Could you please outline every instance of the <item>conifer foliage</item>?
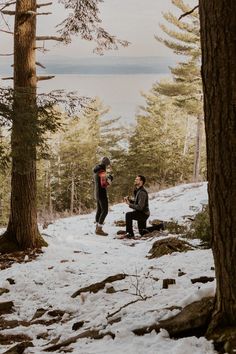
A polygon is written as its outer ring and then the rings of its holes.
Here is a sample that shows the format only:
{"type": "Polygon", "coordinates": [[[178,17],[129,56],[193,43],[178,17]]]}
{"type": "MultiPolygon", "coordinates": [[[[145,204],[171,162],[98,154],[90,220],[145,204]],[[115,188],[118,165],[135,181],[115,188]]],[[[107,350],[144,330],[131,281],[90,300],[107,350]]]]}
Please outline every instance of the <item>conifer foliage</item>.
{"type": "MultiPolygon", "coordinates": [[[[71,117],[65,117],[63,123],[63,130],[51,136],[50,152],[48,158],[40,162],[38,185],[38,201],[41,220],[46,222],[50,221],[57,215],[67,215],[80,214],[90,210],[95,206],[93,178],[93,168],[101,159],[105,155],[110,157],[114,169],[120,165],[124,153],[125,135],[125,131],[118,124],[118,120],[107,117],[108,110],[97,97],[90,104],[86,109],[77,116],[71,117]]],[[[117,201],[119,197],[119,193],[117,171],[115,171],[115,176],[114,183],[110,189],[109,196],[111,201],[117,201]]]]}
{"type": "MultiPolygon", "coordinates": [[[[13,92],[9,89],[10,103],[5,101],[5,96],[1,94],[2,100],[0,106],[0,113],[6,119],[10,119],[12,128],[11,143],[12,166],[10,215],[7,229],[5,233],[0,239],[0,251],[5,252],[20,249],[40,247],[46,244],[39,232],[37,221],[36,190],[36,174],[37,144],[39,136],[39,128],[43,114],[39,115],[37,100],[37,81],[53,78],[49,76],[37,76],[36,64],[36,49],[45,50],[44,46],[38,45],[39,41],[55,40],[66,43],[70,41],[71,35],[78,34],[85,39],[97,41],[97,47],[100,52],[104,49],[110,49],[120,44],[126,46],[128,42],[122,41],[111,35],[100,26],[99,7],[100,0],[83,1],[69,0],[58,1],[67,8],[72,10],[60,27],[60,36],[38,36],[36,20],[39,15],[49,15],[40,9],[53,3],[39,3],[35,0],[1,1],[0,16],[14,16],[14,76],[8,79],[13,79],[13,92]]],[[[5,33],[12,34],[8,27],[5,33]]]]}
{"type": "MultiPolygon", "coordinates": [[[[191,117],[195,117],[195,145],[193,169],[193,181],[198,182],[201,171],[201,165],[204,166],[204,158],[201,164],[201,155],[205,156],[205,147],[203,143],[203,113],[202,84],[200,70],[200,58],[201,54],[200,41],[200,29],[199,16],[197,11],[193,11],[188,15],[186,19],[180,19],[171,13],[166,13],[163,15],[168,25],[162,24],[160,26],[168,38],[155,37],[160,41],[178,55],[185,56],[186,60],[171,68],[172,81],[161,81],[156,86],[156,90],[161,94],[172,98],[173,102],[191,117]]],[[[180,10],[180,14],[190,12],[191,6],[187,5],[181,0],[172,0],[172,3],[180,10]]]]}

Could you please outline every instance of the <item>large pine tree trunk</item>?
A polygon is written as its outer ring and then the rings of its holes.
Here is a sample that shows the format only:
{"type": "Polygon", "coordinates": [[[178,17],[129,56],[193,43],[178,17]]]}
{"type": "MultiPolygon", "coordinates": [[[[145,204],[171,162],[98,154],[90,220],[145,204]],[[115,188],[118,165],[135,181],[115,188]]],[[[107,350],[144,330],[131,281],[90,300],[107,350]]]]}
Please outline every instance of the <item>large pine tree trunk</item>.
{"type": "Polygon", "coordinates": [[[221,326],[229,326],[236,325],[236,249],[236,0],[200,0],[201,41],[202,47],[202,71],[204,95],[205,125],[206,129],[208,182],[210,215],[212,228],[212,244],[215,264],[217,285],[215,310],[209,331],[221,326]]]}
{"type": "Polygon", "coordinates": [[[6,251],[14,249],[22,249],[33,248],[41,246],[43,242],[38,230],[37,221],[36,198],[36,156],[37,122],[36,89],[37,82],[35,58],[36,20],[36,0],[16,0],[16,7],[14,36],[14,100],[13,104],[12,131],[11,145],[12,149],[12,170],[11,193],[11,208],[8,226],[5,234],[0,243],[0,251],[6,251]]]}

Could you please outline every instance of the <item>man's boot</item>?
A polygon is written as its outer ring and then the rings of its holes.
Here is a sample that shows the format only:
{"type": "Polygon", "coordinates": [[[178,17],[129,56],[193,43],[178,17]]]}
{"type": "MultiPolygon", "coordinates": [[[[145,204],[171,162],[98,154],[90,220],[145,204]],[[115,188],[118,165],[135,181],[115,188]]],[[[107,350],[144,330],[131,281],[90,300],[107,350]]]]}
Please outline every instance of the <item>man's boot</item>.
{"type": "Polygon", "coordinates": [[[108,236],[108,233],[107,233],[102,230],[102,226],[98,226],[97,224],[95,232],[97,235],[104,236],[108,236]]]}

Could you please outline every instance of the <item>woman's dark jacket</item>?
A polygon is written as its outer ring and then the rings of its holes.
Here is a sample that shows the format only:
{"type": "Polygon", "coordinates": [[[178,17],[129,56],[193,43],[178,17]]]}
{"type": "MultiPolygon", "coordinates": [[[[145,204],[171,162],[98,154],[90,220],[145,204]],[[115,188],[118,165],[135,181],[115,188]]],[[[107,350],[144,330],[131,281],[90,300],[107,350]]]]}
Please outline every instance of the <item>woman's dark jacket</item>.
{"type": "Polygon", "coordinates": [[[106,172],[106,167],[104,164],[100,164],[96,166],[95,167],[93,171],[94,173],[94,179],[95,193],[94,193],[96,201],[97,200],[99,200],[107,198],[107,186],[110,185],[113,179],[113,176],[109,174],[108,176],[106,172]]]}

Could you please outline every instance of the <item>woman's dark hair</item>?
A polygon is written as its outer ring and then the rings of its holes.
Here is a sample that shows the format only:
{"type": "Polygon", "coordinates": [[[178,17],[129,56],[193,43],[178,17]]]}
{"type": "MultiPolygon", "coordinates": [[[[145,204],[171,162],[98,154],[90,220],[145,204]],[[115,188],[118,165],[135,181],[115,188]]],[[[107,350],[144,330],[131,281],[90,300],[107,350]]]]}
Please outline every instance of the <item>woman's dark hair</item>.
{"type": "Polygon", "coordinates": [[[141,175],[138,175],[138,176],[143,183],[143,186],[145,184],[146,180],[145,176],[141,175]]]}

